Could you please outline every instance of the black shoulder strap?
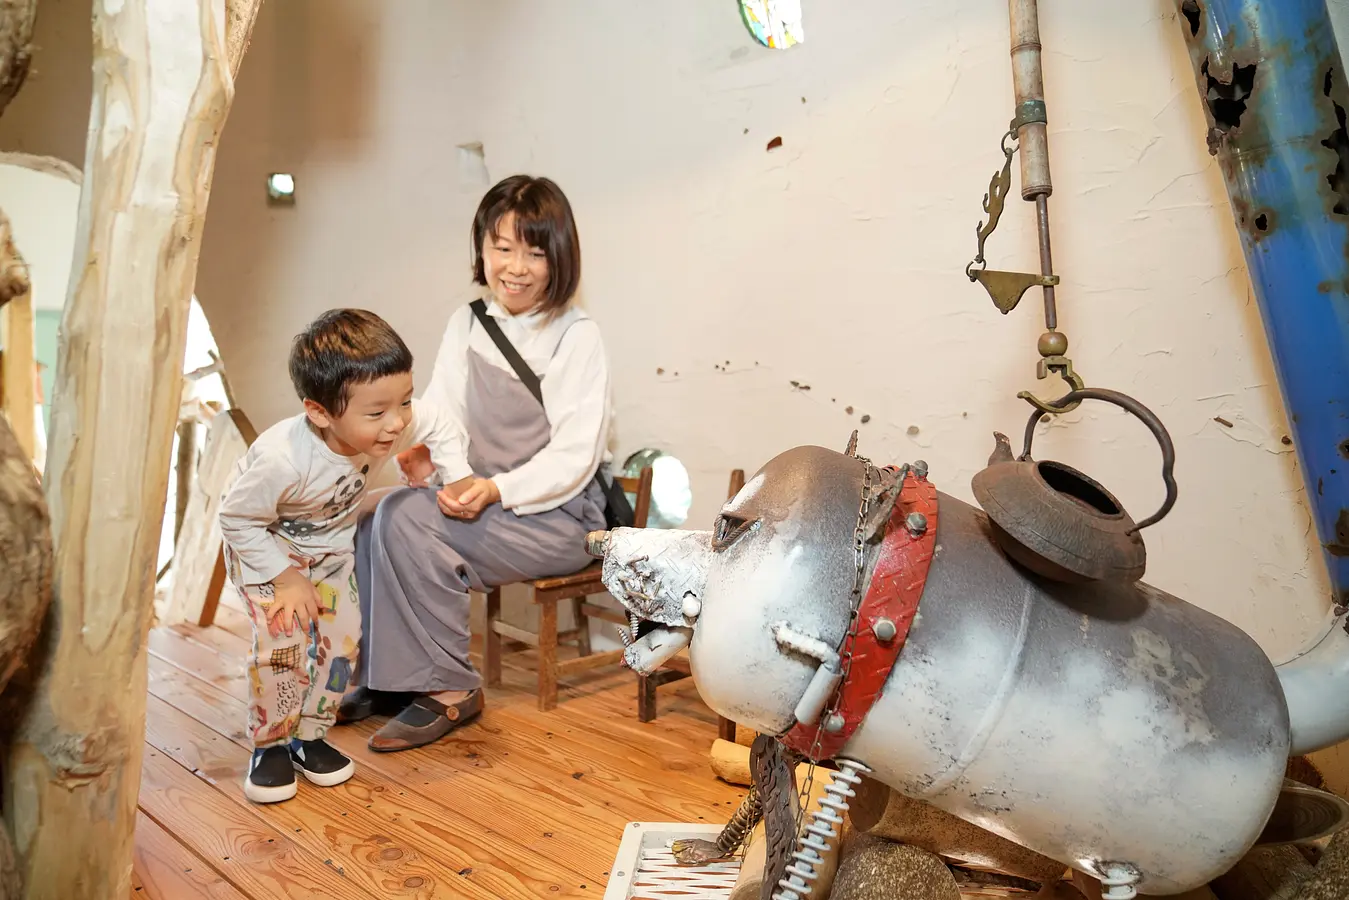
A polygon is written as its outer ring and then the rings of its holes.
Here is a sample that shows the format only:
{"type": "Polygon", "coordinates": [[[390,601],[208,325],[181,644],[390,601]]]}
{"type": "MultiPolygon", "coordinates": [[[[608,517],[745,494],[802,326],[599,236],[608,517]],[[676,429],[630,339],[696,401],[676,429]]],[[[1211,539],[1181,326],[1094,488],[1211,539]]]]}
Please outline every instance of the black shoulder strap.
{"type": "MultiPolygon", "coordinates": [[[[522,382],[542,405],[541,381],[530,368],[504,334],[495,320],[487,314],[485,301],[477,299],[469,304],[475,315],[522,382]]],[[[606,498],[605,513],[607,527],[634,527],[635,516],[624,492],[617,482],[609,481],[597,469],[593,479],[598,482],[606,498]]]]}
{"type": "Polygon", "coordinates": [[[502,331],[496,320],[487,314],[485,301],[478,299],[471,302],[470,306],[477,318],[522,382],[542,405],[543,402],[540,381],[502,331]]]}

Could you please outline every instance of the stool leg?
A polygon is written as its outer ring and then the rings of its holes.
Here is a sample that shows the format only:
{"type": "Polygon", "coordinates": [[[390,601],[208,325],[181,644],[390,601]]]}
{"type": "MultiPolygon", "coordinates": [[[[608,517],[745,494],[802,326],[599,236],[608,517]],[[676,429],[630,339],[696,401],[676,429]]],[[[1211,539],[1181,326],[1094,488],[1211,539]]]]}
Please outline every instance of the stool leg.
{"type": "Polygon", "coordinates": [[[718,736],[722,739],[734,743],[736,739],[736,724],[734,721],[718,716],[718,736]]]}
{"type": "Polygon", "coordinates": [[[557,706],[557,600],[550,599],[539,603],[538,656],[538,708],[542,711],[549,711],[557,706]]]}
{"type": "Polygon", "coordinates": [[[486,592],[486,624],[484,638],[484,680],[487,685],[492,686],[501,684],[502,674],[501,670],[502,656],[501,636],[495,629],[496,623],[500,620],[501,610],[501,592],[499,588],[492,588],[486,592]]]}
{"type": "Polygon", "coordinates": [[[577,636],[576,641],[579,656],[588,656],[592,653],[588,621],[588,616],[583,612],[582,605],[586,598],[576,598],[572,600],[573,615],[577,636]]]}
{"type": "Polygon", "coordinates": [[[638,715],[639,721],[644,723],[652,721],[656,718],[656,709],[657,679],[649,676],[638,676],[638,715]]]}

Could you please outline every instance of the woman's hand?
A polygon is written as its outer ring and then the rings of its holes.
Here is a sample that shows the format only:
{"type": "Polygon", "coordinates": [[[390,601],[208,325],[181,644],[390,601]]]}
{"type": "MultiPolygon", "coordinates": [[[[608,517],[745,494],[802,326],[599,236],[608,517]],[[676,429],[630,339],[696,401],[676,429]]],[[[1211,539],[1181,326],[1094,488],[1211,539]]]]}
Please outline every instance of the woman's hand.
{"type": "Polygon", "coordinates": [[[439,507],[443,514],[450,517],[465,519],[474,519],[488,506],[501,500],[500,490],[492,479],[473,477],[465,488],[461,482],[443,489],[437,494],[439,507]]]}

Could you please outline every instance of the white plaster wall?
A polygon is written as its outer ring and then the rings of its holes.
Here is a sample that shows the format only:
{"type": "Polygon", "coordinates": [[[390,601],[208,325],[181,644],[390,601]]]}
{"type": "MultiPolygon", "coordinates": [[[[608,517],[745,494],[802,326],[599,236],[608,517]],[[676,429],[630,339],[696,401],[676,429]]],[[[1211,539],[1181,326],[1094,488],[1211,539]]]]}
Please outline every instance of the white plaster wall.
{"type": "MultiPolygon", "coordinates": [[[[218,160],[198,287],[242,405],[260,428],[295,409],[283,362],[289,337],[323,308],[362,304],[384,313],[411,343],[425,380],[445,319],[474,294],[467,278],[468,225],[485,180],[457,158],[456,145],[482,143],[491,180],[521,170],[557,178],[577,208],[585,251],[584,303],[604,328],[614,369],[618,456],[651,444],[676,453],[691,469],[695,498],[689,528],[710,524],[733,466],[754,469],[780,450],[806,442],[842,448],[852,428],[861,428],[861,450],[880,462],[926,458],[940,487],[969,500],[969,479],[986,461],[994,428],[1017,436],[1029,409],[1013,395],[1034,382],[1038,295],[1006,318],[962,275],[1012,104],[1004,1],[806,3],[806,44],[781,54],[753,45],[728,0],[656,4],[601,0],[569,4],[451,0],[289,0],[264,4],[218,160]],[[299,202],[292,210],[266,207],[263,180],[271,170],[296,174],[299,202]]],[[[1326,609],[1327,586],[1275,382],[1221,179],[1204,146],[1202,113],[1171,0],[1080,5],[1044,0],[1041,17],[1056,192],[1051,202],[1061,322],[1087,383],[1129,391],[1164,417],[1179,447],[1180,504],[1149,533],[1149,581],[1238,623],[1277,658],[1294,651],[1326,609]]],[[[32,80],[0,124],[0,147],[79,158],[87,112],[87,0],[47,0],[38,26],[47,39],[32,80]]],[[[1086,407],[1050,428],[1036,448],[1098,476],[1141,518],[1162,499],[1157,454],[1142,427],[1107,407],[1086,407]]],[[[991,267],[1028,270],[1035,265],[1032,209],[1015,198],[988,247],[991,267]]],[[[1330,0],[1337,22],[1349,23],[1349,0],[1330,0]]]]}
{"type": "MultiPolygon", "coordinates": [[[[613,365],[620,457],[646,444],[668,448],[690,467],[695,493],[690,528],[709,524],[734,465],[752,470],[778,451],[806,442],[842,448],[852,427],[861,428],[861,451],[883,462],[926,457],[941,488],[968,500],[970,477],[986,462],[994,428],[1018,435],[1029,409],[1014,393],[1035,383],[1038,295],[1005,318],[963,274],[1012,104],[1005,2],[891,3],[808,4],[805,45],[779,54],[754,46],[729,3],[638,4],[593,0],[584,6],[415,0],[385,4],[292,2],[264,6],[221,149],[198,286],[244,407],[260,427],[294,409],[283,366],[287,339],[319,310],[352,303],[379,309],[406,335],[426,377],[446,317],[473,294],[466,275],[469,219],[485,184],[461,174],[455,146],[481,141],[491,180],[521,170],[557,178],[577,209],[585,254],[584,303],[604,328],[613,365]],[[296,174],[298,206],[272,210],[263,199],[267,171],[296,174]]],[[[1042,28],[1056,191],[1051,202],[1062,326],[1087,383],[1129,391],[1163,416],[1178,444],[1180,503],[1168,519],[1149,533],[1149,580],[1246,627],[1275,657],[1292,652],[1325,612],[1327,590],[1271,368],[1219,172],[1204,148],[1202,112],[1170,0],[1099,6],[1089,18],[1068,3],[1043,3],[1042,28]]],[[[1110,486],[1139,518],[1160,502],[1159,457],[1144,429],[1110,407],[1084,407],[1045,434],[1037,450],[1080,466],[1110,486]]],[[[993,268],[1035,266],[1032,207],[1014,199],[987,248],[993,268]]]]}

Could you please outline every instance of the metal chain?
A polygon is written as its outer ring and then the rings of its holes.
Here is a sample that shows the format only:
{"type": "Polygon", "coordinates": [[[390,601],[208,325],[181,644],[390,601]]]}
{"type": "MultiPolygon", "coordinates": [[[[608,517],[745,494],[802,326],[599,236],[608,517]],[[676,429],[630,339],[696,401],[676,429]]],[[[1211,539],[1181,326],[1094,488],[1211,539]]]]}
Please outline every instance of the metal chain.
{"type": "MultiPolygon", "coordinates": [[[[842,645],[840,690],[849,677],[854,647],[860,623],[859,615],[865,580],[866,546],[866,522],[872,502],[873,470],[877,471],[870,460],[859,456],[865,467],[861,498],[854,532],[853,545],[855,563],[848,630],[842,645]]],[[[819,719],[811,749],[807,757],[807,774],[799,794],[795,827],[798,834],[804,822],[819,756],[825,724],[837,709],[840,693],[836,691],[830,703],[819,719]]],[[[909,468],[906,464],[900,468],[894,490],[900,491],[909,468]]]]}

